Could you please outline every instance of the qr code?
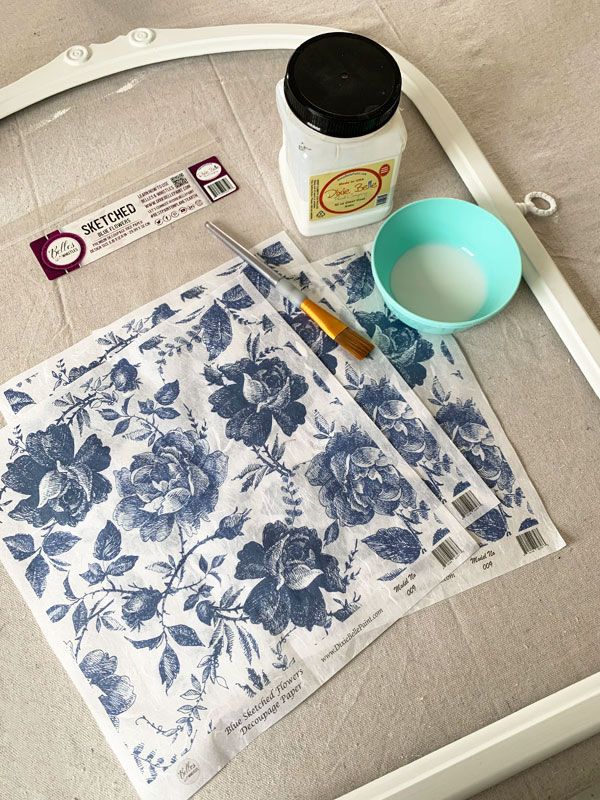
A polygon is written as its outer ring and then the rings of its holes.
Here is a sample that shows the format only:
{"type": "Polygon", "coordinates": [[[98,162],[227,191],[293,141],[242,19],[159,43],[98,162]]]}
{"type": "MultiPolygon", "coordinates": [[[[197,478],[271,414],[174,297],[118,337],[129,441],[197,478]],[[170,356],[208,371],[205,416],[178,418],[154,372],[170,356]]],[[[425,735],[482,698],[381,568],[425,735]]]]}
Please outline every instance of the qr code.
{"type": "Polygon", "coordinates": [[[182,172],[171,177],[171,181],[176,189],[181,187],[189,184],[188,179],[184,173],[182,172]]]}

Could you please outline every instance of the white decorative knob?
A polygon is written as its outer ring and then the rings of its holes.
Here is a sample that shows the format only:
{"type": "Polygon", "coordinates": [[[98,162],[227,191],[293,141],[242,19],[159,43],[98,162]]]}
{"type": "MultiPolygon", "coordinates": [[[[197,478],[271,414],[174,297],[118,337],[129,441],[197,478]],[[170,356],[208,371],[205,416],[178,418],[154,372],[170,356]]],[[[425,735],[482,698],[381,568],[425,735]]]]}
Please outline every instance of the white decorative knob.
{"type": "Polygon", "coordinates": [[[90,48],[84,45],[74,45],[65,52],[64,57],[66,62],[71,65],[79,65],[86,62],[91,57],[92,53],[90,48]]]}
{"type": "Polygon", "coordinates": [[[149,28],[138,28],[129,32],[128,37],[130,43],[135,46],[145,46],[150,44],[156,37],[156,32],[149,28]]]}

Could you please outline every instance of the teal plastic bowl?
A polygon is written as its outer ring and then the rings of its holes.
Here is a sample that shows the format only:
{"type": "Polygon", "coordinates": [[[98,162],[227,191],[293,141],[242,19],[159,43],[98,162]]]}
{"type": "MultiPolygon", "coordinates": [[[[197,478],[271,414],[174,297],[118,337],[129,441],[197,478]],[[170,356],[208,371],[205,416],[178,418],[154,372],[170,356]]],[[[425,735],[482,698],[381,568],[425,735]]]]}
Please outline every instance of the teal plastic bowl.
{"type": "Polygon", "coordinates": [[[463,330],[486,321],[505,307],[517,290],[522,274],[521,256],[517,243],[508,228],[496,217],[473,203],[451,198],[431,198],[414,202],[399,209],[383,223],[375,239],[372,255],[372,269],[375,282],[388,308],[403,322],[420,331],[432,334],[447,334],[463,330]]]}

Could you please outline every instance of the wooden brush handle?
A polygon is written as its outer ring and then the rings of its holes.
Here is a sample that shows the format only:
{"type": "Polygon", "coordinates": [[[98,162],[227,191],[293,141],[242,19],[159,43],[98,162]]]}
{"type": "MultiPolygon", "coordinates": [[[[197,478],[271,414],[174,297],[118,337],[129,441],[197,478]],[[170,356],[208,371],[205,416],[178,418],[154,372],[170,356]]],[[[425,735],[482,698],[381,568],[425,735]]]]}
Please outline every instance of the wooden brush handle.
{"type": "Polygon", "coordinates": [[[305,298],[299,307],[331,338],[335,340],[340,333],[347,328],[347,325],[340,320],[334,315],[312,300],[305,298]]]}

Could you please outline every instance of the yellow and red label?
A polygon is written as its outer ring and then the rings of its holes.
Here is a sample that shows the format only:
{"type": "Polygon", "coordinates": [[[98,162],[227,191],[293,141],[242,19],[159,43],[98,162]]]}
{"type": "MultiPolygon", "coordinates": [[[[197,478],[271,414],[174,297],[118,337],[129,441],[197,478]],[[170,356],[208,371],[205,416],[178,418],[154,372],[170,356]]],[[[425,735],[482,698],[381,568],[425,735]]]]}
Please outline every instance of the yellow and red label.
{"type": "Polygon", "coordinates": [[[309,195],[310,199],[310,221],[316,221],[364,210],[383,204],[388,200],[395,159],[390,159],[340,171],[332,172],[310,177],[309,195]]]}

